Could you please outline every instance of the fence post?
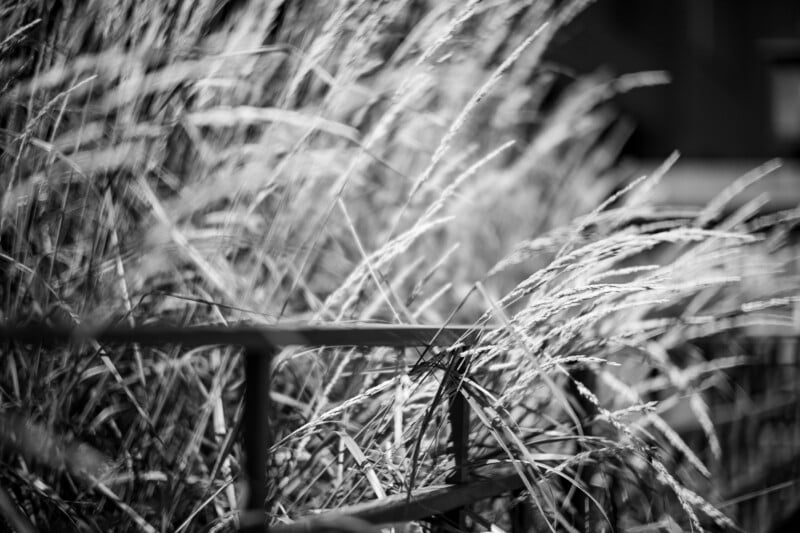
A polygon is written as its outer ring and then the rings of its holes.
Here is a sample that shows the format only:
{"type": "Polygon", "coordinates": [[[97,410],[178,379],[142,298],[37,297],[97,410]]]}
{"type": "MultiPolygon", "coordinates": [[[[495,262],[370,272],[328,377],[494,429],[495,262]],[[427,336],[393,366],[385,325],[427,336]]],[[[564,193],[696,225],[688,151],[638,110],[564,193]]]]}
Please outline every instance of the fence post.
{"type": "MultiPolygon", "coordinates": [[[[605,531],[605,515],[612,521],[612,528],[617,528],[613,502],[604,501],[606,496],[591,485],[595,474],[602,473],[602,463],[598,466],[591,463],[578,467],[577,483],[584,487],[586,492],[576,491],[573,498],[574,513],[572,517],[572,525],[580,531],[605,531]],[[600,510],[590,496],[601,503],[605,508],[600,510]]],[[[580,432],[587,436],[592,436],[593,429],[590,423],[598,414],[598,407],[583,395],[579,389],[578,382],[590,391],[596,390],[596,374],[588,368],[571,371],[571,380],[568,387],[568,393],[575,402],[576,412],[581,424],[580,432]]]]}
{"type": "MultiPolygon", "coordinates": [[[[469,369],[470,355],[464,355],[465,349],[461,348],[453,352],[453,364],[449,365],[451,370],[445,379],[449,380],[448,389],[451,395],[448,415],[451,428],[451,442],[454,454],[455,470],[447,481],[454,484],[464,484],[469,482],[469,466],[468,462],[469,442],[469,421],[470,415],[468,403],[461,390],[462,382],[469,369]]],[[[457,508],[444,514],[443,517],[446,524],[461,531],[466,531],[466,514],[464,508],[457,508]]]]}
{"type": "Polygon", "coordinates": [[[262,343],[245,346],[244,358],[245,368],[245,400],[243,422],[245,465],[248,487],[248,496],[245,503],[245,511],[240,518],[240,530],[253,533],[267,531],[265,511],[265,504],[268,494],[267,466],[269,457],[269,450],[272,444],[272,433],[270,425],[271,404],[270,395],[271,363],[277,349],[265,338],[262,343]]]}

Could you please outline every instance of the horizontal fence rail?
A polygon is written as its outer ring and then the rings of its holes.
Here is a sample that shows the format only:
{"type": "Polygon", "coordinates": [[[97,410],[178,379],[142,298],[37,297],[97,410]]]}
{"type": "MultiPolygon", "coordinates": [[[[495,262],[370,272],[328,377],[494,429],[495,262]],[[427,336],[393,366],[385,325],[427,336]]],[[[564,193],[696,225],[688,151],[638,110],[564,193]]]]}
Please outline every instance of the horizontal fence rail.
{"type": "Polygon", "coordinates": [[[485,329],[472,326],[454,326],[438,327],[432,326],[364,324],[353,325],[285,326],[257,326],[253,325],[219,326],[178,326],[158,325],[135,327],[83,328],[68,329],[34,325],[0,327],[0,339],[28,343],[52,344],[73,341],[79,342],[90,339],[107,343],[154,345],[179,344],[186,346],[227,345],[236,345],[244,347],[263,347],[266,343],[273,347],[296,345],[323,347],[352,346],[391,347],[418,347],[431,346],[446,347],[457,343],[474,344],[485,329]]]}
{"type": "MultiPolygon", "coordinates": [[[[458,393],[450,405],[456,472],[453,484],[419,490],[407,495],[395,495],[382,500],[360,504],[333,512],[267,528],[263,508],[269,482],[266,473],[272,439],[269,417],[271,401],[269,388],[272,360],[278,349],[286,346],[329,347],[361,346],[405,348],[467,346],[474,345],[487,330],[471,326],[450,326],[382,325],[378,324],[297,326],[193,326],[187,327],[160,325],[133,327],[82,328],[66,329],[37,324],[19,326],[0,326],[0,340],[35,345],[54,345],[85,342],[91,340],[105,344],[124,344],[153,345],[178,344],[189,347],[213,345],[234,345],[244,348],[246,389],[243,425],[244,433],[245,471],[249,488],[248,498],[240,518],[240,531],[271,531],[287,533],[295,531],[313,531],[320,520],[333,520],[343,517],[360,519],[374,525],[412,521],[449,513],[477,501],[519,488],[520,481],[516,473],[501,473],[492,477],[466,483],[466,463],[468,407],[462,396],[458,393]]],[[[465,371],[466,364],[456,365],[458,371],[465,371]]]]}
{"type": "Polygon", "coordinates": [[[448,484],[415,490],[409,498],[406,494],[398,494],[381,499],[353,505],[288,524],[277,525],[270,528],[270,533],[300,533],[312,530],[315,523],[324,524],[328,522],[334,523],[338,517],[354,517],[376,525],[393,524],[425,519],[467,506],[478,501],[494,497],[507,492],[522,489],[524,485],[518,473],[498,470],[487,474],[486,479],[479,479],[463,484],[448,484]]]}

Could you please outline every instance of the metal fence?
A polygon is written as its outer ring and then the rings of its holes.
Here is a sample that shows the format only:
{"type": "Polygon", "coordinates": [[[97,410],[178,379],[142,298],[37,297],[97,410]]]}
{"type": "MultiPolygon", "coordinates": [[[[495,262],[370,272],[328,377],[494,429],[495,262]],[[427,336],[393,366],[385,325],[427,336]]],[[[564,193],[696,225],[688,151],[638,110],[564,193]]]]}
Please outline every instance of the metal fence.
{"type": "MultiPolygon", "coordinates": [[[[0,340],[32,345],[82,342],[91,339],[105,344],[180,345],[186,348],[213,345],[239,346],[243,349],[246,381],[245,404],[242,427],[245,458],[245,473],[250,494],[240,515],[240,531],[286,533],[316,530],[316,526],[341,519],[358,519],[375,526],[436,518],[441,530],[465,530],[466,508],[475,502],[522,489],[522,482],[516,472],[497,470],[475,481],[468,473],[468,452],[469,406],[457,387],[461,377],[468,369],[469,361],[464,349],[477,342],[486,330],[465,326],[434,327],[373,325],[288,327],[224,326],[190,327],[156,326],[91,330],[62,330],[40,325],[20,327],[0,327],[0,340]],[[267,477],[270,447],[273,441],[270,423],[270,380],[273,358],[285,346],[340,347],[448,348],[451,356],[444,386],[449,400],[449,420],[455,469],[447,485],[425,488],[347,507],[287,524],[266,527],[264,504],[272,481],[267,477]]],[[[789,403],[764,402],[781,408],[775,413],[733,413],[731,421],[716,420],[719,430],[725,432],[728,425],[745,423],[750,428],[790,421],[790,428],[800,421],[798,408],[798,339],[796,335],[784,336],[771,334],[765,337],[776,341],[785,361],[778,365],[771,359],[776,352],[771,346],[766,352],[768,359],[763,362],[772,372],[755,374],[772,380],[775,375],[781,378],[780,386],[792,388],[789,403]]],[[[792,469],[781,468],[778,478],[766,466],[748,476],[745,483],[732,482],[726,499],[733,501],[742,494],[757,493],[778,483],[788,473],[796,473],[800,451],[800,443],[787,436],[786,442],[797,445],[791,459],[792,469]]],[[[798,502],[787,494],[789,501],[782,504],[782,511],[759,530],[787,531],[780,523],[800,514],[798,502]]],[[[696,424],[675,428],[680,434],[688,436],[697,431],[696,424]]],[[[777,389],[773,382],[765,390],[777,389]]]]}
{"type": "Polygon", "coordinates": [[[86,330],[57,329],[41,325],[30,325],[22,327],[0,327],[0,340],[29,344],[62,344],[92,339],[105,344],[181,345],[185,348],[212,345],[238,346],[243,349],[246,381],[244,414],[242,427],[245,458],[245,472],[249,489],[247,502],[240,515],[240,531],[268,531],[279,533],[314,530],[314,524],[349,517],[365,521],[373,525],[392,524],[440,517],[443,523],[463,529],[466,507],[475,502],[521,488],[521,481],[515,472],[502,472],[471,482],[467,470],[469,406],[457,389],[460,375],[467,370],[468,361],[462,350],[453,350],[448,374],[450,393],[449,418],[455,469],[447,485],[427,488],[349,507],[295,522],[266,528],[264,506],[271,480],[267,478],[267,467],[272,441],[270,383],[273,358],[280,349],[287,346],[326,347],[392,347],[397,348],[470,346],[485,332],[475,327],[461,326],[440,327],[375,325],[287,327],[239,326],[235,327],[214,326],[198,327],[156,326],[86,330]]]}

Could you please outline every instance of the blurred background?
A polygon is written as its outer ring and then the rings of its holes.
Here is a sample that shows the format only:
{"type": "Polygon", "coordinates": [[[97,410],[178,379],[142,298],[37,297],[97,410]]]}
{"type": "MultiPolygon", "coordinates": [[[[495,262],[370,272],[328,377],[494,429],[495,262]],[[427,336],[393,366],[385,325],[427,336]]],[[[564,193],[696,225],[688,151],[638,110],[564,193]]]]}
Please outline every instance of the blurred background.
{"type": "Polygon", "coordinates": [[[668,74],[669,83],[639,91],[628,91],[615,97],[614,102],[623,119],[631,122],[632,133],[623,152],[637,170],[649,170],[675,149],[683,155],[657,193],[661,202],[703,205],[733,179],[770,158],[783,158],[783,167],[743,199],[768,190],[772,210],[797,206],[800,194],[800,4],[791,0],[767,0],[757,3],[708,0],[651,1],[613,0],[592,3],[573,23],[556,37],[546,57],[563,67],[567,77],[605,69],[614,74],[661,70],[668,74]]]}

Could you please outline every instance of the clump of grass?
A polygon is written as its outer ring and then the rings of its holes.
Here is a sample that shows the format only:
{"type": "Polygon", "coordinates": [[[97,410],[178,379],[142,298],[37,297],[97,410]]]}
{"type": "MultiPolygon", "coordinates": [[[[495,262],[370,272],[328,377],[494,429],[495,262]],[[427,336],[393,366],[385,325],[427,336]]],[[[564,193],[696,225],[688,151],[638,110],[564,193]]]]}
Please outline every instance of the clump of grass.
{"type": "MultiPolygon", "coordinates": [[[[2,199],[2,319],[67,325],[166,320],[179,323],[388,321],[402,323],[472,322],[498,329],[466,352],[471,364],[460,386],[474,413],[472,462],[508,464],[525,479],[529,522],[542,529],[732,526],[713,498],[714,464],[721,452],[705,390],[723,362],[677,358],[683,344],[759,321],[785,327],[798,284],[785,284],[773,253],[796,212],[758,219],[756,203],[729,214],[724,205],[739,189],[726,191],[705,210],[677,212],[646,205],[647,192],[674,160],[648,177],[624,188],[613,166],[627,132],[603,104],[618,91],[662,81],[657,75],[577,78],[564,93],[555,92],[556,71],[541,58],[553,35],[585,6],[586,1],[521,3],[263,3],[121,2],[115,9],[67,2],[52,8],[29,0],[3,10],[0,108],[2,199]],[[673,431],[664,411],[687,396],[712,456],[673,431]]],[[[9,346],[0,380],[0,421],[13,429],[0,463],[6,515],[45,529],[184,531],[232,528],[242,495],[238,481],[241,457],[236,431],[242,412],[240,354],[224,349],[118,349],[91,345],[60,350],[9,346]],[[53,452],[21,453],[19,442],[41,435],[53,452]]],[[[279,355],[275,380],[278,438],[270,468],[278,483],[268,505],[269,520],[282,521],[325,509],[444,482],[453,467],[444,423],[448,397],[440,393],[454,352],[441,351],[420,362],[417,354],[380,350],[285,351],[279,355]]],[[[507,501],[495,515],[487,503],[481,515],[503,525],[507,501]]],[[[742,179],[742,187],[770,170],[767,166],[742,179]]]]}

